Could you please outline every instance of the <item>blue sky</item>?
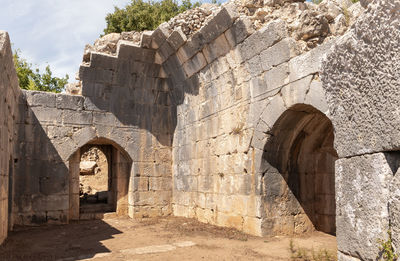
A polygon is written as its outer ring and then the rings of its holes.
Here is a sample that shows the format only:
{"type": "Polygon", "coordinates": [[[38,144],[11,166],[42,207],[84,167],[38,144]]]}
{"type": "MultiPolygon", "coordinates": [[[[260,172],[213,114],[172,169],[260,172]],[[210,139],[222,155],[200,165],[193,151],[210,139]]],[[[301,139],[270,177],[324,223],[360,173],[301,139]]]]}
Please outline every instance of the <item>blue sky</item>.
{"type": "Polygon", "coordinates": [[[84,46],[88,43],[92,44],[99,36],[105,27],[105,16],[114,10],[114,6],[123,7],[131,1],[128,0],[0,0],[0,30],[8,31],[13,47],[21,50],[21,56],[25,58],[33,64],[39,66],[42,70],[48,63],[55,75],[60,77],[69,74],[70,78],[70,82],[73,81],[81,63],[84,46]]]}

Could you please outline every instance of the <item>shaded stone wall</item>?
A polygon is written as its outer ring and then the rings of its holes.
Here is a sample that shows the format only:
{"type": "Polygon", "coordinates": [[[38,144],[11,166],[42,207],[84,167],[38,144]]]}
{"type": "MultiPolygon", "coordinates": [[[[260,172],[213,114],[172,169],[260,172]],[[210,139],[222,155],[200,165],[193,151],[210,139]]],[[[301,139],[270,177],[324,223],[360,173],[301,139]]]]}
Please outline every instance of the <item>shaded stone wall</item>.
{"type": "Polygon", "coordinates": [[[171,212],[171,144],[174,125],[171,115],[174,111],[169,97],[167,80],[158,77],[160,66],[153,63],[155,51],[136,46],[120,43],[117,57],[102,54],[92,53],[90,63],[80,66],[80,78],[82,82],[82,96],[25,91],[20,106],[25,108],[24,116],[18,124],[19,138],[18,162],[16,166],[15,191],[15,206],[13,210],[16,224],[25,224],[51,222],[67,222],[69,217],[69,195],[70,195],[68,162],[72,154],[89,142],[103,139],[127,153],[133,163],[130,173],[129,198],[129,216],[134,217],[144,217],[166,215],[171,212]]]}
{"type": "MultiPolygon", "coordinates": [[[[399,185],[398,181],[400,120],[399,116],[400,66],[400,1],[375,0],[370,3],[365,14],[358,21],[338,42],[324,64],[323,86],[326,91],[331,118],[335,129],[335,145],[340,159],[336,163],[336,187],[338,256],[340,260],[376,260],[380,252],[378,240],[386,240],[388,236],[387,232],[390,227],[396,251],[400,249],[399,212],[399,185]]],[[[365,5],[370,1],[364,1],[365,5]]]]}
{"type": "Polygon", "coordinates": [[[9,36],[6,32],[0,30],[0,91],[1,95],[0,102],[0,244],[3,242],[7,235],[9,223],[9,202],[12,196],[12,191],[13,169],[14,160],[13,156],[14,148],[18,149],[16,142],[16,136],[15,134],[16,130],[15,124],[18,117],[18,109],[17,105],[20,93],[17,76],[14,67],[9,36]]]}

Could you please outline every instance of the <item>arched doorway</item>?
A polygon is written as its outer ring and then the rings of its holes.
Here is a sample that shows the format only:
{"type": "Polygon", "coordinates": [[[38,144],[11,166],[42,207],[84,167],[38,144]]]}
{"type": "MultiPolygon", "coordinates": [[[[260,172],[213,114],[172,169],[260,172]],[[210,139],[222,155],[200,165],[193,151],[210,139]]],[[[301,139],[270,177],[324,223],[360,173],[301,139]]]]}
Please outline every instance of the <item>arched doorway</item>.
{"type": "Polygon", "coordinates": [[[263,219],[262,228],[264,234],[270,235],[285,234],[300,234],[316,230],[331,234],[336,234],[335,215],[335,171],[334,166],[337,154],[333,146],[334,136],[332,123],[325,115],[310,105],[298,104],[285,111],[277,121],[270,132],[270,137],[264,148],[263,159],[264,168],[262,178],[263,219]]]}
{"type": "Polygon", "coordinates": [[[70,201],[69,220],[90,219],[95,219],[103,217],[105,213],[115,213],[118,215],[128,215],[129,205],[129,199],[128,195],[130,190],[131,178],[132,161],[128,154],[119,146],[115,143],[106,139],[96,139],[89,142],[77,150],[69,159],[69,176],[70,190],[69,197],[70,201]]]}

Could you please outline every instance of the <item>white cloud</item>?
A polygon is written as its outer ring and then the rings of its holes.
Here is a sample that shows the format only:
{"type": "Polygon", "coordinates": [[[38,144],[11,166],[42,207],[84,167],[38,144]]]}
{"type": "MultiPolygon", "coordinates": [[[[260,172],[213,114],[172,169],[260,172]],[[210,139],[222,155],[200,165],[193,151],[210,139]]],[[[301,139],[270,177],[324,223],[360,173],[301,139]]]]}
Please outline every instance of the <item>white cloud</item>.
{"type": "Polygon", "coordinates": [[[20,49],[23,57],[43,69],[48,63],[56,76],[62,77],[66,74],[70,74],[70,79],[74,79],[75,74],[79,68],[85,44],[92,43],[99,37],[106,25],[105,20],[106,14],[112,12],[115,6],[122,7],[130,2],[129,0],[71,0],[67,1],[63,0],[0,0],[0,30],[5,30],[9,32],[11,40],[15,48],[20,49]]]}

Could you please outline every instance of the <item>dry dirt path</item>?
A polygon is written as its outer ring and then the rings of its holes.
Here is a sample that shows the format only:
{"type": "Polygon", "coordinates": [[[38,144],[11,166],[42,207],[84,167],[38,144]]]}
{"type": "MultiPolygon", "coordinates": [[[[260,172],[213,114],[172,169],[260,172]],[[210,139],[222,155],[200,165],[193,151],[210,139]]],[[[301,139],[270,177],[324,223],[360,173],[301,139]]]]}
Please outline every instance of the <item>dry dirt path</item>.
{"type": "MultiPolygon", "coordinates": [[[[290,260],[291,254],[289,248],[291,237],[279,237],[265,238],[249,236],[233,229],[221,228],[200,223],[191,219],[168,217],[169,218],[151,219],[140,221],[124,218],[111,218],[93,221],[87,221],[61,226],[50,226],[30,228],[21,228],[11,233],[5,244],[0,247],[0,260],[38,260],[42,261],[51,260],[94,260],[98,261],[129,260],[216,260],[220,261],[227,260],[290,260]]],[[[322,233],[315,233],[308,236],[293,238],[294,245],[298,248],[308,248],[317,251],[325,249],[334,255],[336,251],[336,238],[322,233]]]]}

